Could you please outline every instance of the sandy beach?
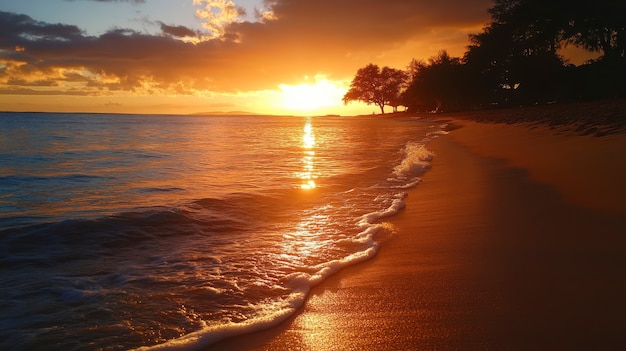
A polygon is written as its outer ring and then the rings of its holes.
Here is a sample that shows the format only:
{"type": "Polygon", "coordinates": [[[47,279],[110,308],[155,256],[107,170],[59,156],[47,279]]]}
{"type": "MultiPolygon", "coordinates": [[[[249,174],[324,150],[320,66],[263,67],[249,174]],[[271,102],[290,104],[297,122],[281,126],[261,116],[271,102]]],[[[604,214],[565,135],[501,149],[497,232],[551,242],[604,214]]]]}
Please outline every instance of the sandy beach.
{"type": "Polygon", "coordinates": [[[441,136],[427,146],[435,153],[431,170],[426,173],[421,184],[410,190],[404,211],[389,220],[395,234],[382,239],[380,251],[374,259],[343,270],[314,289],[305,305],[293,318],[273,329],[222,341],[209,350],[615,350],[626,345],[626,192],[623,180],[626,176],[626,135],[618,131],[600,137],[556,129],[546,124],[478,122],[452,116],[450,135],[441,136]]]}

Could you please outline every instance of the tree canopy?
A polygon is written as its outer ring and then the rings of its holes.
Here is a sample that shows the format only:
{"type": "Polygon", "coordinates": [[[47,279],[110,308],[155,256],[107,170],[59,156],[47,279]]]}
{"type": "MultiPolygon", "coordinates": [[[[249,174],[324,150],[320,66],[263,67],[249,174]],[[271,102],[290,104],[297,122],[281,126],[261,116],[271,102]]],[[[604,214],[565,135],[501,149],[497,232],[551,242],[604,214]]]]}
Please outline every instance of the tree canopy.
{"type": "Polygon", "coordinates": [[[592,99],[626,95],[625,81],[626,71],[626,0],[586,0],[575,2],[563,0],[493,0],[493,6],[488,10],[492,19],[480,33],[470,35],[468,49],[462,58],[450,57],[445,50],[425,61],[413,60],[405,71],[371,64],[358,70],[349,90],[343,98],[344,103],[357,100],[379,106],[384,114],[384,106],[405,106],[410,110],[452,110],[487,107],[493,105],[515,105],[541,103],[552,101],[592,99]],[[601,56],[580,66],[570,65],[559,53],[559,49],[573,45],[592,52],[600,52],[601,56]]]}
{"type": "Polygon", "coordinates": [[[384,106],[392,106],[396,110],[397,106],[401,105],[400,92],[402,85],[406,79],[406,74],[404,71],[388,67],[381,68],[374,64],[370,64],[358,70],[356,75],[351,84],[350,88],[343,98],[343,102],[347,104],[352,101],[360,101],[378,106],[384,115],[384,106]]]}

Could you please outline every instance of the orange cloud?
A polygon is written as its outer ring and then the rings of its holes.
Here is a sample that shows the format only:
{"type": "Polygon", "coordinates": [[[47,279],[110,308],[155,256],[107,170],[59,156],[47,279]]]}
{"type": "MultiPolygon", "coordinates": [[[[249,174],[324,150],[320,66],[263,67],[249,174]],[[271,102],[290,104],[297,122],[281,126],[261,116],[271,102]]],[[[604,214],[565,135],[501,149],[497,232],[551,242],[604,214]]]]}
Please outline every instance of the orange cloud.
{"type": "Polygon", "coordinates": [[[243,13],[231,0],[194,0],[204,8],[198,14],[207,21],[207,28],[220,36],[212,38],[202,38],[202,34],[184,26],[160,23],[162,35],[152,35],[124,29],[117,29],[96,37],[86,35],[76,26],[40,22],[26,15],[0,12],[0,86],[2,93],[29,94],[40,90],[42,94],[50,94],[49,87],[55,86],[55,93],[72,95],[79,91],[93,95],[120,92],[195,94],[199,91],[228,92],[277,89],[280,84],[301,84],[302,77],[322,74],[333,80],[349,80],[359,67],[371,62],[403,68],[413,57],[426,58],[443,49],[460,56],[467,44],[467,34],[478,31],[489,19],[486,9],[490,6],[490,0],[440,0],[436,2],[415,0],[380,1],[376,0],[277,0],[269,3],[268,11],[259,15],[261,22],[243,22],[239,19],[243,13]],[[194,42],[181,40],[192,37],[199,38],[194,42]]]}

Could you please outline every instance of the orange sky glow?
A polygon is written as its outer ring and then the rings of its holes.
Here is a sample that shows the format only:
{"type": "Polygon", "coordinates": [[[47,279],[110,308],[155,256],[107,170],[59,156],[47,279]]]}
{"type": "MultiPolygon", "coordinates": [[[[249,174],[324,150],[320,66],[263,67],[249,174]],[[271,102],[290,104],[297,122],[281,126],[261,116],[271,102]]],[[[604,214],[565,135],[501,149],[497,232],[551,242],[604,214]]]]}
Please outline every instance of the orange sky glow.
{"type": "Polygon", "coordinates": [[[50,11],[4,0],[0,0],[0,31],[9,34],[0,39],[0,111],[42,111],[185,114],[189,113],[242,111],[265,114],[312,115],[339,114],[344,115],[372,113],[376,108],[359,103],[343,104],[341,100],[358,68],[370,63],[404,69],[413,58],[425,60],[445,48],[452,56],[460,56],[465,52],[469,33],[478,33],[489,20],[487,10],[491,5],[490,0],[442,0],[435,2],[423,0],[275,0],[271,1],[191,0],[169,1],[155,0],[46,0],[38,3],[50,7],[50,11]],[[87,28],[89,18],[101,18],[102,11],[116,11],[132,14],[127,22],[102,23],[103,30],[87,28]],[[82,18],[87,22],[75,23],[63,17],[55,17],[72,10],[78,11],[72,18],[82,18]]]}

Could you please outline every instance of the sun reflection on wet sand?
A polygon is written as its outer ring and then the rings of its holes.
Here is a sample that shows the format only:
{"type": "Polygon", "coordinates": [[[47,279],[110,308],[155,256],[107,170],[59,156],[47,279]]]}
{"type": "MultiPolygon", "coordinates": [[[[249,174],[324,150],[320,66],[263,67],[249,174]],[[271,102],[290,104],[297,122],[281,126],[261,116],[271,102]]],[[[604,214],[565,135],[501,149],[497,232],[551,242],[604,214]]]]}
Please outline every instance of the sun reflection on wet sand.
{"type": "Polygon", "coordinates": [[[302,180],[301,189],[309,190],[317,187],[315,180],[317,177],[314,166],[315,149],[315,136],[312,125],[310,120],[307,120],[303,129],[304,134],[302,138],[303,158],[302,156],[303,171],[298,173],[298,177],[302,180]]]}

